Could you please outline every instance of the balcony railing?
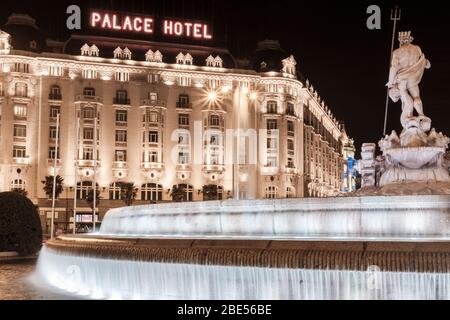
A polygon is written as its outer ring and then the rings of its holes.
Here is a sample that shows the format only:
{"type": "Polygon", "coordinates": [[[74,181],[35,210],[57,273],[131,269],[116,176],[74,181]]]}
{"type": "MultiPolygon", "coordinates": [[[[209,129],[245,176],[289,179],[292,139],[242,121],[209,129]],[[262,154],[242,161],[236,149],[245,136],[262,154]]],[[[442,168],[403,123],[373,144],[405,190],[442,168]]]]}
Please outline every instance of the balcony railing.
{"type": "Polygon", "coordinates": [[[61,94],[51,93],[50,92],[48,99],[51,100],[58,100],[58,101],[62,100],[62,96],[61,94]]]}
{"type": "Polygon", "coordinates": [[[113,97],[113,104],[116,105],[130,105],[131,103],[130,104],[130,99],[128,98],[119,98],[115,97],[114,99],[113,97]]]}
{"type": "Polygon", "coordinates": [[[75,102],[90,102],[103,103],[103,101],[102,97],[97,96],[85,95],[77,95],[75,98],[75,102]]]}
{"type": "Polygon", "coordinates": [[[225,165],[221,164],[215,165],[211,165],[207,164],[209,165],[203,165],[203,171],[209,173],[223,173],[225,170],[225,165]]]}
{"type": "Polygon", "coordinates": [[[148,170],[162,170],[164,169],[164,165],[163,163],[147,162],[142,162],[141,165],[141,169],[148,170]]]}
{"type": "Polygon", "coordinates": [[[142,99],[141,102],[141,106],[154,106],[165,107],[165,102],[161,100],[147,99],[142,99]]]}
{"type": "Polygon", "coordinates": [[[192,109],[192,103],[180,102],[180,101],[176,103],[176,108],[179,109],[192,109]]]}

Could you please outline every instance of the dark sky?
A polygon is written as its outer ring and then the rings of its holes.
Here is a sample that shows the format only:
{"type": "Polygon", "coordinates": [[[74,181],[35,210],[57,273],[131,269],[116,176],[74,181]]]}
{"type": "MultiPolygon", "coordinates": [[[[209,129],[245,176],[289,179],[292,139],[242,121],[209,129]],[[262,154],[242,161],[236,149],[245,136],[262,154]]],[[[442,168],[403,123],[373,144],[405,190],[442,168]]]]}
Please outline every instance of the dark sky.
{"type": "MultiPolygon", "coordinates": [[[[436,129],[450,135],[450,12],[442,1],[413,2],[409,1],[291,1],[283,0],[259,1],[231,0],[225,1],[180,0],[140,1],[136,0],[54,1],[26,1],[16,0],[9,4],[3,3],[0,18],[3,23],[10,12],[26,12],[35,17],[39,25],[53,37],[63,38],[67,36],[65,28],[65,9],[68,4],[78,4],[83,8],[101,8],[155,15],[202,19],[211,21],[214,25],[214,34],[223,40],[236,57],[251,57],[257,41],[269,38],[279,40],[285,52],[294,54],[299,64],[299,71],[312,82],[338,119],[345,121],[348,134],[354,138],[358,149],[363,142],[378,142],[382,135],[386,93],[385,85],[387,81],[392,25],[389,18],[391,9],[396,3],[402,8],[402,18],[399,24],[399,30],[412,30],[416,44],[421,46],[432,66],[425,74],[421,87],[425,113],[431,118],[436,129]],[[366,8],[373,3],[382,8],[382,29],[373,31],[366,28],[366,8]]],[[[390,103],[388,131],[401,129],[399,121],[401,105],[390,103]]]]}

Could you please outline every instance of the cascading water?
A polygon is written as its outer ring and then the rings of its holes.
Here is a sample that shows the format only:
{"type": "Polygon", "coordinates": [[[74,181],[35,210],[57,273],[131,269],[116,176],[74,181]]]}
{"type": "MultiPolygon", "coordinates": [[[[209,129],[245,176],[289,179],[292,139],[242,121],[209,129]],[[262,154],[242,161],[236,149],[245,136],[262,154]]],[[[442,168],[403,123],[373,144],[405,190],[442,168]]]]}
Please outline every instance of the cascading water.
{"type": "Polygon", "coordinates": [[[350,271],[283,269],[228,266],[208,266],[181,264],[157,263],[103,259],[57,254],[44,248],[39,259],[38,270],[54,286],[76,294],[88,296],[97,299],[168,299],[207,300],[211,299],[226,300],[300,299],[309,300],[360,299],[450,299],[450,274],[418,273],[364,271],[350,271]]]}
{"type": "MultiPolygon", "coordinates": [[[[77,253],[45,247],[40,254],[37,271],[39,275],[55,286],[74,293],[102,299],[321,299],[450,299],[450,272],[440,269],[439,273],[419,271],[415,272],[380,271],[376,268],[335,270],[324,268],[311,269],[293,268],[275,268],[268,266],[213,265],[158,262],[109,257],[101,254],[84,254],[81,250],[77,253]]],[[[393,239],[405,242],[422,241],[448,242],[450,238],[450,196],[422,196],[418,197],[382,197],[360,198],[235,201],[159,205],[122,208],[109,211],[103,222],[99,234],[73,240],[76,243],[114,239],[158,239],[163,242],[172,239],[190,239],[201,238],[233,240],[244,239],[286,240],[293,241],[310,238],[322,241],[362,241],[374,242],[393,239]]]]}

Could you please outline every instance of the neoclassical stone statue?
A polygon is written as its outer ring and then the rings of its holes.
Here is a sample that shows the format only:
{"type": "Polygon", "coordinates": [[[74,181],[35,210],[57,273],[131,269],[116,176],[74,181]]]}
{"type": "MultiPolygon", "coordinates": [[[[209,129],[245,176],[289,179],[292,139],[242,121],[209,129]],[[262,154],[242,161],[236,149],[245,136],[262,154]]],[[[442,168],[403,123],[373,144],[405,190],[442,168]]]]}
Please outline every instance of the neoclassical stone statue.
{"type": "Polygon", "coordinates": [[[393,52],[392,61],[389,76],[389,80],[388,85],[390,98],[396,103],[400,98],[402,102],[402,107],[401,124],[405,130],[408,126],[408,119],[413,117],[414,108],[420,117],[424,117],[422,102],[420,95],[419,83],[420,83],[425,69],[429,69],[431,66],[430,62],[426,59],[420,47],[416,45],[412,44],[413,38],[410,31],[406,32],[400,32],[398,39],[400,43],[400,47],[393,52]]]}

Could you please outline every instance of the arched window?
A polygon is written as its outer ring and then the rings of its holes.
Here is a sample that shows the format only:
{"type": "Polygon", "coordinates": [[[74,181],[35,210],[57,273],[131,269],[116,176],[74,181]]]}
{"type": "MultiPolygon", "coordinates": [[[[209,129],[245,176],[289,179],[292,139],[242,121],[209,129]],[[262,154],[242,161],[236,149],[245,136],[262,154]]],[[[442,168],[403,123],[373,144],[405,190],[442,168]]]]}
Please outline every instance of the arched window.
{"type": "Polygon", "coordinates": [[[192,185],[184,184],[177,184],[179,185],[174,185],[172,189],[172,197],[174,201],[193,201],[193,187],[192,185]]]}
{"type": "Polygon", "coordinates": [[[52,100],[62,100],[61,90],[59,86],[57,85],[52,85],[50,89],[49,99],[52,100]]]}
{"type": "Polygon", "coordinates": [[[109,187],[109,199],[112,200],[121,200],[122,190],[121,183],[117,182],[113,182],[115,183],[111,183],[109,187]]]}
{"type": "Polygon", "coordinates": [[[278,188],[275,186],[267,186],[265,190],[265,198],[268,199],[277,199],[278,197],[278,188]]]}
{"type": "Polygon", "coordinates": [[[89,87],[85,87],[83,90],[83,95],[86,96],[95,96],[95,88],[89,87]]]}
{"type": "Polygon", "coordinates": [[[292,187],[287,187],[286,190],[286,198],[294,198],[295,196],[295,189],[292,187]]]}
{"type": "Polygon", "coordinates": [[[26,184],[25,186],[25,181],[21,179],[15,179],[11,181],[10,186],[10,191],[19,190],[25,190],[26,184]]]}
{"type": "Polygon", "coordinates": [[[15,96],[20,97],[27,97],[28,95],[28,87],[26,83],[22,82],[17,82],[15,85],[15,96]]]}
{"type": "Polygon", "coordinates": [[[217,115],[211,115],[209,118],[209,125],[212,127],[219,127],[220,125],[220,117],[217,115]]]}
{"type": "Polygon", "coordinates": [[[162,185],[152,183],[148,183],[141,186],[141,200],[146,201],[161,201],[162,199],[162,194],[163,190],[162,185]]]}
{"type": "MultiPolygon", "coordinates": [[[[86,199],[90,191],[93,190],[93,182],[91,181],[82,181],[77,183],[76,197],[79,199],[86,199]]],[[[97,188],[97,192],[101,192],[98,189],[98,184],[96,183],[97,188]]]]}

